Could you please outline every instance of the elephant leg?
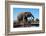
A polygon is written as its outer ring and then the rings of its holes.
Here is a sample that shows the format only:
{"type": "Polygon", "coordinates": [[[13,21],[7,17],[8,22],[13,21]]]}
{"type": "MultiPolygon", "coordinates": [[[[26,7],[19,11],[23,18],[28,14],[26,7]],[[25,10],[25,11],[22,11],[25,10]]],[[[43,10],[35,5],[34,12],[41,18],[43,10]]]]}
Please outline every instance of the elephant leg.
{"type": "Polygon", "coordinates": [[[25,18],[25,22],[27,22],[27,17],[25,16],[24,20],[25,18]]]}

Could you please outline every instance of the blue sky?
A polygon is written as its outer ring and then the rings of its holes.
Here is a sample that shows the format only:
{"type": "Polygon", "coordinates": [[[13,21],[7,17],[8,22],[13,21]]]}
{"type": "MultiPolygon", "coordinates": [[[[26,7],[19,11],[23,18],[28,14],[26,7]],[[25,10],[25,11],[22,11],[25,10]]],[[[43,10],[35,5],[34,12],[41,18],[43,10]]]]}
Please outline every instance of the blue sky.
{"type": "Polygon", "coordinates": [[[13,20],[17,20],[17,17],[20,12],[31,12],[35,18],[35,19],[38,18],[39,18],[39,9],[37,8],[13,8],[13,20]]]}

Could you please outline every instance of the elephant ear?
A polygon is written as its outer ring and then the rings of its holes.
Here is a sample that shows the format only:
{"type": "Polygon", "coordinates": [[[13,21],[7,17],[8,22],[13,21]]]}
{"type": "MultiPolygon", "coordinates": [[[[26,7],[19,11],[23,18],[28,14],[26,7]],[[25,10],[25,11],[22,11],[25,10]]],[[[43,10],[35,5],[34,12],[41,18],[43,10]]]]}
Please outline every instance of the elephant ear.
{"type": "Polygon", "coordinates": [[[31,12],[27,12],[27,17],[31,17],[32,15],[32,13],[31,12]]]}

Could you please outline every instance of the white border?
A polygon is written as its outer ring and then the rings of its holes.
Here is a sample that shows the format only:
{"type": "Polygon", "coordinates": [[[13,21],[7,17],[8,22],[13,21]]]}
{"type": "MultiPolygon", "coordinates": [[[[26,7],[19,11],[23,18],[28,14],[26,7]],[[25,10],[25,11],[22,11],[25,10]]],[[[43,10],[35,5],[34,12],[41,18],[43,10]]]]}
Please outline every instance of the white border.
{"type": "MultiPolygon", "coordinates": [[[[31,31],[42,30],[42,6],[35,6],[29,5],[31,6],[27,5],[10,5],[10,14],[11,12],[10,17],[10,32],[14,32],[21,31],[31,31]],[[40,24],[39,22],[40,26],[38,27],[27,27],[23,28],[25,27],[17,28],[13,28],[13,8],[39,8],[39,14],[40,24]]],[[[35,11],[35,13],[36,13],[36,12],[35,11]]]]}

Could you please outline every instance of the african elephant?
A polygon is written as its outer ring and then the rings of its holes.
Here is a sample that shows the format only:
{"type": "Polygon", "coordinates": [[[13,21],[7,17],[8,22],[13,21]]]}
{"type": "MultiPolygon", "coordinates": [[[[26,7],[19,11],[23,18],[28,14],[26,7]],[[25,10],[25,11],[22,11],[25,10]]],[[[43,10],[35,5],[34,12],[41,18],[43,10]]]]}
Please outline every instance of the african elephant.
{"type": "Polygon", "coordinates": [[[23,12],[19,14],[18,17],[18,21],[21,22],[19,21],[27,22],[27,18],[29,17],[33,17],[34,20],[34,17],[31,12],[23,12]]]}

